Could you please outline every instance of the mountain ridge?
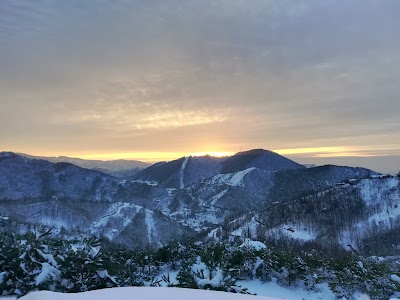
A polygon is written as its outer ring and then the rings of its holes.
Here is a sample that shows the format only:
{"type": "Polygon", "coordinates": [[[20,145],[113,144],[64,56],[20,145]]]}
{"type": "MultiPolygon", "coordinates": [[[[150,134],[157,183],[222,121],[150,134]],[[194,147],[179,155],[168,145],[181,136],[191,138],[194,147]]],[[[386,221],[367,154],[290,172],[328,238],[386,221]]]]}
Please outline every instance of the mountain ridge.
{"type": "Polygon", "coordinates": [[[174,161],[157,163],[142,171],[143,176],[120,178],[64,162],[53,163],[8,152],[0,152],[0,213],[15,231],[41,224],[53,228],[66,237],[89,230],[92,234],[102,237],[110,242],[130,247],[159,247],[172,240],[188,238],[200,241],[238,236],[255,239],[278,245],[292,245],[300,247],[328,247],[330,251],[349,248],[374,254],[390,252],[389,238],[382,240],[379,251],[368,250],[367,245],[379,234],[386,236],[400,229],[400,212],[396,212],[400,204],[400,186],[397,180],[364,168],[329,165],[307,168],[269,151],[257,149],[253,151],[238,153],[227,165],[235,172],[223,173],[222,164],[231,158],[197,157],[183,157],[174,161]],[[386,210],[394,212],[385,215],[386,210]]]}
{"type": "Polygon", "coordinates": [[[201,180],[223,173],[233,173],[245,170],[251,167],[256,167],[261,170],[272,171],[283,169],[301,169],[306,167],[269,150],[259,149],[253,150],[239,152],[231,156],[223,157],[201,156],[192,156],[184,157],[168,162],[161,162],[153,165],[139,172],[135,175],[135,179],[157,181],[164,187],[181,189],[201,180]]]}

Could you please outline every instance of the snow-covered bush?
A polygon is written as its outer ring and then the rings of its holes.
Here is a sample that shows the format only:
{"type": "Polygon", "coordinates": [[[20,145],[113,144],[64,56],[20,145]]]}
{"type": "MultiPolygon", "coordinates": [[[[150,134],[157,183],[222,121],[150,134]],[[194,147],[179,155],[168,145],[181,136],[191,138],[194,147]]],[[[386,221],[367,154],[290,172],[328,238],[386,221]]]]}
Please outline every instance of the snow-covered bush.
{"type": "Polygon", "coordinates": [[[369,295],[373,299],[387,299],[400,289],[400,279],[397,260],[393,259],[390,263],[376,258],[365,258],[352,254],[334,258],[315,251],[301,253],[288,250],[268,247],[244,247],[242,242],[234,243],[221,243],[208,245],[172,243],[158,250],[132,250],[118,247],[103,249],[99,240],[92,237],[84,237],[73,240],[60,240],[52,236],[50,231],[41,229],[21,235],[0,231],[0,296],[21,295],[33,290],[49,290],[65,292],[77,292],[117,286],[171,286],[201,289],[208,289],[239,293],[248,293],[237,282],[256,280],[264,282],[272,281],[284,286],[298,287],[302,289],[319,291],[322,283],[328,284],[331,290],[340,298],[352,299],[353,295],[361,292],[369,295]]]}

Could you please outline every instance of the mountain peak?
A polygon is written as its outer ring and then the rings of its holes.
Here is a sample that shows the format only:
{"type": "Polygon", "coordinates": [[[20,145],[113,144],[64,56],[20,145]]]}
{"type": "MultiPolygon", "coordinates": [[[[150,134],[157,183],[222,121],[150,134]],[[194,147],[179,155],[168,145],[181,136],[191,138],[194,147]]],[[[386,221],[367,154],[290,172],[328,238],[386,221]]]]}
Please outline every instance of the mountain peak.
{"type": "Polygon", "coordinates": [[[3,151],[5,152],[0,152],[0,157],[7,157],[16,156],[17,154],[13,152],[7,151],[3,151]]]}
{"type": "Polygon", "coordinates": [[[258,149],[253,149],[249,150],[241,151],[235,154],[236,155],[255,154],[254,155],[266,153],[274,153],[273,151],[260,148],[256,148],[258,149]]]}
{"type": "Polygon", "coordinates": [[[303,168],[305,167],[293,161],[274,152],[269,150],[259,149],[254,149],[246,151],[239,152],[223,161],[221,171],[223,173],[231,173],[243,170],[251,167],[255,167],[263,170],[270,171],[276,171],[282,169],[292,169],[303,168]]]}

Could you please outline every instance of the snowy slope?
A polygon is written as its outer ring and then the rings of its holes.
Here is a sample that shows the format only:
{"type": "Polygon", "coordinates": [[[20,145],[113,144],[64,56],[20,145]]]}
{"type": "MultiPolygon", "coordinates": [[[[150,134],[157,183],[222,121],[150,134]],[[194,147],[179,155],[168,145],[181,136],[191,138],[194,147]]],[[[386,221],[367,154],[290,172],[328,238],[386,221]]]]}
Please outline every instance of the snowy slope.
{"type": "MultiPolygon", "coordinates": [[[[22,226],[42,224],[63,232],[66,236],[73,231],[93,233],[104,236],[112,242],[136,246],[159,246],[169,240],[183,237],[186,232],[193,236],[195,230],[203,237],[216,239],[227,234],[245,237],[249,234],[256,239],[267,241],[283,239],[303,243],[319,242],[324,245],[340,244],[345,248],[350,244],[353,248],[378,232],[385,233],[391,230],[400,230],[400,208],[398,178],[382,178],[368,169],[333,166],[324,166],[307,169],[265,150],[255,150],[238,154],[228,159],[209,157],[186,157],[167,163],[160,163],[147,168],[134,180],[120,179],[91,170],[83,169],[68,163],[53,164],[47,161],[26,158],[12,153],[0,153],[0,215],[22,226]],[[222,173],[221,167],[238,170],[231,173],[222,173]],[[270,162],[276,170],[266,170],[270,162]]],[[[400,249],[400,241],[392,240],[392,244],[400,249]]],[[[398,232],[390,232],[394,236],[399,236],[398,232]]]]}
{"type": "MultiPolygon", "coordinates": [[[[399,178],[392,178],[375,178],[365,179],[357,183],[353,188],[357,189],[359,194],[365,205],[365,216],[344,229],[342,231],[339,236],[339,242],[343,247],[348,249],[349,245],[354,249],[358,250],[362,245],[361,240],[365,238],[370,238],[373,236],[379,235],[387,231],[399,229],[400,220],[400,182],[399,178]]],[[[400,239],[396,238],[390,240],[394,248],[399,249],[400,239]]],[[[397,233],[394,237],[398,236],[397,233]]]]}
{"type": "MultiPolygon", "coordinates": [[[[271,172],[253,167],[233,173],[220,174],[198,182],[178,192],[164,203],[163,209],[167,208],[170,216],[182,224],[197,230],[214,230],[216,225],[223,223],[226,218],[233,214],[253,212],[256,214],[258,210],[265,210],[272,204],[286,201],[292,198],[317,192],[332,188],[338,183],[351,178],[363,178],[374,172],[365,169],[331,166],[325,166],[312,169],[303,168],[291,170],[282,170],[271,172]]],[[[279,223],[268,229],[273,229],[268,236],[280,234],[299,240],[308,241],[316,238],[316,230],[294,222],[286,224],[279,223]],[[291,227],[296,228],[295,232],[291,232],[291,227]]],[[[236,235],[241,231],[244,235],[248,230],[249,226],[234,228],[232,234],[236,235]]],[[[256,226],[251,225],[250,232],[256,232],[256,226]]],[[[279,212],[274,215],[279,216],[279,212]]]]}
{"type": "Polygon", "coordinates": [[[232,186],[243,186],[243,180],[246,175],[251,172],[257,169],[253,167],[244,170],[233,173],[227,174],[221,174],[216,176],[211,179],[210,184],[212,185],[216,185],[216,184],[220,185],[224,184],[232,186]]]}
{"type": "MultiPolygon", "coordinates": [[[[182,189],[198,182],[220,174],[236,174],[240,177],[240,172],[250,168],[256,168],[266,171],[274,171],[286,169],[302,169],[306,167],[271,151],[261,149],[249,150],[251,151],[240,152],[232,156],[223,158],[208,156],[192,157],[194,156],[184,157],[168,162],[161,162],[147,168],[137,174],[135,179],[157,181],[163,186],[171,188],[182,189]]],[[[231,178],[233,185],[236,181],[240,181],[240,178],[231,178]]],[[[224,179],[224,176],[219,179],[224,179]]]]}
{"type": "Polygon", "coordinates": [[[186,157],[182,164],[182,165],[180,173],[180,189],[183,189],[185,186],[184,181],[185,169],[189,159],[189,157],[186,157]]]}
{"type": "Polygon", "coordinates": [[[136,299],[157,300],[167,299],[182,300],[205,300],[203,299],[212,300],[280,300],[287,299],[289,298],[256,296],[203,290],[182,289],[176,288],[166,288],[160,287],[156,288],[148,287],[125,287],[123,288],[119,288],[105,289],[81,293],[69,294],[53,293],[55,292],[45,291],[33,292],[19,299],[22,300],[51,300],[55,299],[64,300],[107,300],[111,299],[126,300],[136,299]]]}
{"type": "Polygon", "coordinates": [[[209,156],[196,157],[190,156],[188,157],[184,157],[168,162],[161,162],[153,165],[136,174],[135,178],[139,180],[147,180],[159,182],[160,185],[167,188],[181,189],[199,181],[216,175],[220,173],[220,165],[222,158],[218,158],[209,156]]]}
{"type": "MultiPolygon", "coordinates": [[[[329,245],[339,245],[343,249],[350,251],[356,251],[370,255],[378,255],[384,253],[388,255],[400,255],[400,179],[392,177],[382,177],[374,176],[366,179],[351,179],[330,188],[286,201],[278,201],[269,203],[260,211],[246,213],[224,225],[233,236],[250,237],[274,244],[285,243],[298,244],[313,243],[314,247],[317,243],[322,247],[329,245]]],[[[212,236],[218,236],[215,231],[212,236]]]]}

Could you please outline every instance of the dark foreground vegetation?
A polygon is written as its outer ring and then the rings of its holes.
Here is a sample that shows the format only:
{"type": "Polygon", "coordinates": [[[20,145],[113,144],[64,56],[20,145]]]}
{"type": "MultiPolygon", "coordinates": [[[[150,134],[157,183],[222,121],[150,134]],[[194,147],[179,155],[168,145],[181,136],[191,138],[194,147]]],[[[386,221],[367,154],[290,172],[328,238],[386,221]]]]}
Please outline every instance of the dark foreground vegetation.
{"type": "Polygon", "coordinates": [[[265,282],[273,280],[283,286],[298,286],[311,290],[318,290],[321,283],[327,283],[339,298],[344,297],[349,300],[356,291],[368,294],[373,299],[387,299],[400,289],[400,283],[395,280],[400,273],[396,258],[360,257],[352,253],[333,258],[316,251],[303,252],[267,247],[255,247],[250,243],[236,240],[229,243],[205,244],[190,243],[184,244],[174,242],[157,250],[131,250],[124,248],[112,247],[102,248],[101,241],[93,237],[82,237],[72,240],[62,240],[52,236],[51,232],[44,229],[20,235],[8,232],[0,232],[0,296],[14,295],[21,296],[33,290],[48,290],[71,293],[118,286],[173,286],[187,288],[211,289],[239,293],[249,293],[237,282],[241,280],[259,280],[265,282]]]}

